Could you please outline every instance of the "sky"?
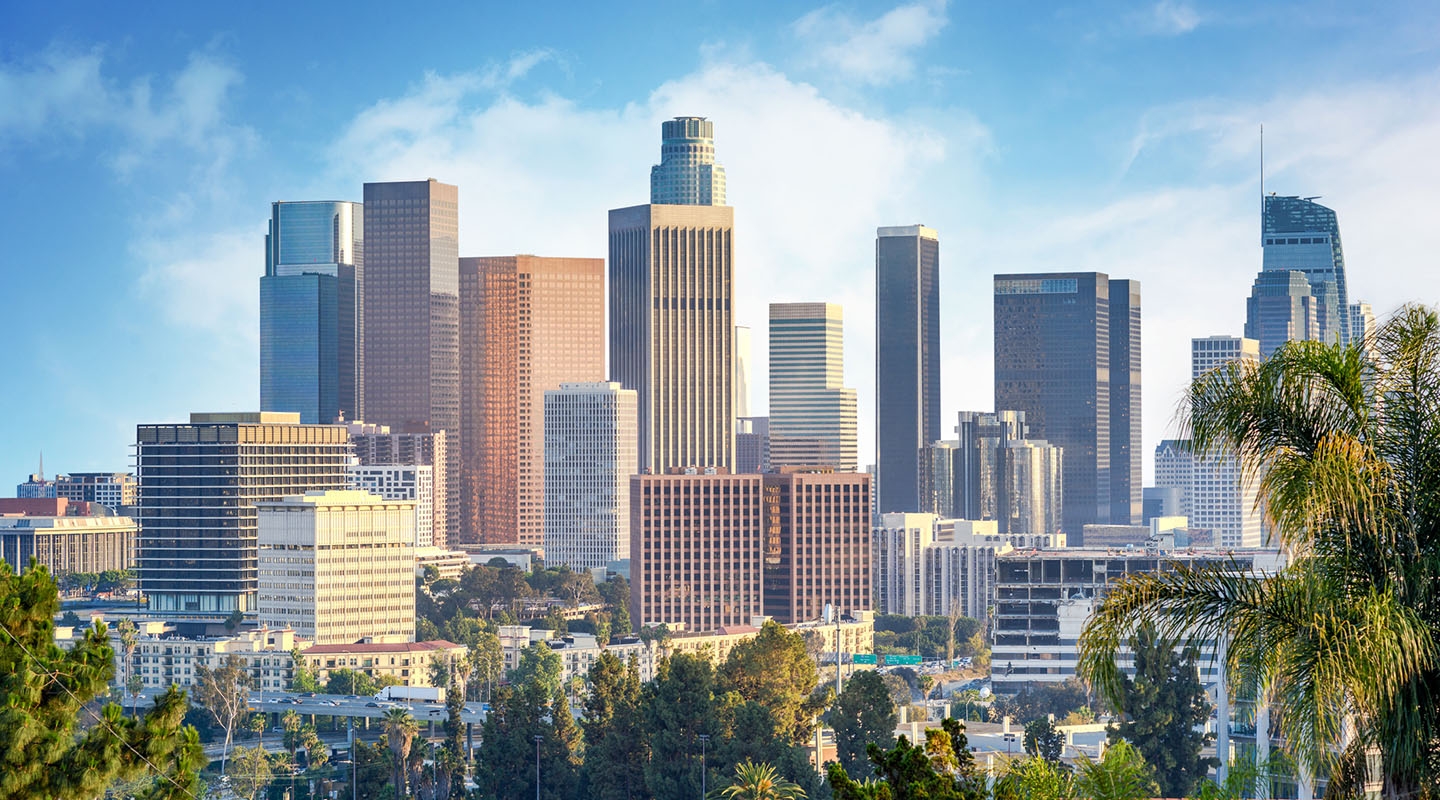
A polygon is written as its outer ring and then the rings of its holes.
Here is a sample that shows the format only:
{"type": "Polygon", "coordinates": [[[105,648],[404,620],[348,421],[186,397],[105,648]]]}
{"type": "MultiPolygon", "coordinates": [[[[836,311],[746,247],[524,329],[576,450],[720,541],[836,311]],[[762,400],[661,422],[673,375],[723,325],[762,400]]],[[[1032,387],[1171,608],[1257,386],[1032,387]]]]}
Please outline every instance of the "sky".
{"type": "Polygon", "coordinates": [[[1145,475],[1155,443],[1173,434],[1193,336],[1241,335],[1247,293],[1259,267],[1260,126],[1264,125],[1265,191],[1318,197],[1339,214],[1351,298],[1371,302],[1382,318],[1405,302],[1440,303],[1440,155],[1440,7],[1432,3],[1271,2],[867,3],[711,2],[690,3],[472,3],[398,14],[395,4],[359,2],[246,7],[193,3],[0,3],[0,340],[6,388],[0,395],[0,494],[35,470],[43,451],[46,473],[129,469],[135,424],[185,420],[189,412],[258,408],[258,286],[271,201],[361,198],[363,182],[433,178],[460,186],[461,255],[605,256],[607,209],[645,203],[663,119],[686,114],[711,118],[735,213],[737,322],[755,329],[756,413],[765,411],[765,332],[768,302],[840,302],[845,308],[846,384],[859,389],[861,462],[873,454],[874,228],[923,223],[940,233],[943,431],[959,411],[992,409],[992,275],[1001,272],[1094,270],[1142,282],[1145,475]]]}

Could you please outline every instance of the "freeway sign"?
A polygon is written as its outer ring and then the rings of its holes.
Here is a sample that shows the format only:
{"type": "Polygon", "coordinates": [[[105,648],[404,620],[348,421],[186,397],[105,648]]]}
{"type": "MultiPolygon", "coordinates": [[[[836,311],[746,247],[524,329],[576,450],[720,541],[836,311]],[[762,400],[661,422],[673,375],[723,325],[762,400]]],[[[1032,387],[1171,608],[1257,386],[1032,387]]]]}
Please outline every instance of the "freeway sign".
{"type": "Polygon", "coordinates": [[[902,655],[886,654],[884,657],[884,663],[891,666],[898,665],[918,665],[922,664],[922,657],[918,655],[902,655]]]}
{"type": "Polygon", "coordinates": [[[852,655],[852,663],[857,664],[872,665],[877,664],[877,657],[873,654],[865,654],[857,653],[852,655]]]}

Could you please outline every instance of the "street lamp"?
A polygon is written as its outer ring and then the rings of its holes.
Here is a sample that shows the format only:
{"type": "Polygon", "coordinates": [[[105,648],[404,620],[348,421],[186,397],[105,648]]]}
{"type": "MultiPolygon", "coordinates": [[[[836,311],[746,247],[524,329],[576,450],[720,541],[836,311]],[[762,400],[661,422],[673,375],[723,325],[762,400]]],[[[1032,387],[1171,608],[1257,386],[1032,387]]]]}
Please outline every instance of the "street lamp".
{"type": "Polygon", "coordinates": [[[702,791],[701,800],[704,800],[707,794],[706,789],[707,772],[706,761],[706,747],[711,737],[707,734],[701,734],[697,735],[702,747],[702,770],[701,774],[702,786],[702,791]]]}
{"type": "Polygon", "coordinates": [[[540,787],[541,783],[540,762],[540,746],[543,739],[541,735],[537,734],[533,736],[536,747],[536,800],[540,800],[540,787]]]}

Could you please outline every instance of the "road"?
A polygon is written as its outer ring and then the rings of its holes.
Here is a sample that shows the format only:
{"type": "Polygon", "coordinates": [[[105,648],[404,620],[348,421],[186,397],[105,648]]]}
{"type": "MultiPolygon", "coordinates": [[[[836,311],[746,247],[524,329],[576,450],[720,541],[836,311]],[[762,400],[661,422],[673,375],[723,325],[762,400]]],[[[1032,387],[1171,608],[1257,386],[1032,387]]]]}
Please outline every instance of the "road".
{"type": "MultiPolygon", "coordinates": [[[[444,703],[416,701],[388,701],[375,698],[319,694],[309,697],[289,692],[257,691],[251,693],[250,704],[254,711],[282,715],[291,709],[303,716],[331,716],[380,719],[392,708],[405,708],[419,722],[444,722],[448,713],[444,703]]],[[[472,701],[466,704],[460,715],[461,722],[477,725],[483,723],[486,715],[480,703],[472,701]]]]}

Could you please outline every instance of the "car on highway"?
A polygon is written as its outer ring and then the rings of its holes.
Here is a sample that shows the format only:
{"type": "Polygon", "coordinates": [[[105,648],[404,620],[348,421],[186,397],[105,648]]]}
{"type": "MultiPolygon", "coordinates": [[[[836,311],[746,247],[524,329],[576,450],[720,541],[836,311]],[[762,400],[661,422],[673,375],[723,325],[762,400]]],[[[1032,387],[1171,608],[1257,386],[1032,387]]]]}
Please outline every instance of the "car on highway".
{"type": "Polygon", "coordinates": [[[379,703],[371,701],[365,704],[365,708],[377,708],[377,709],[381,707],[379,703]]]}

